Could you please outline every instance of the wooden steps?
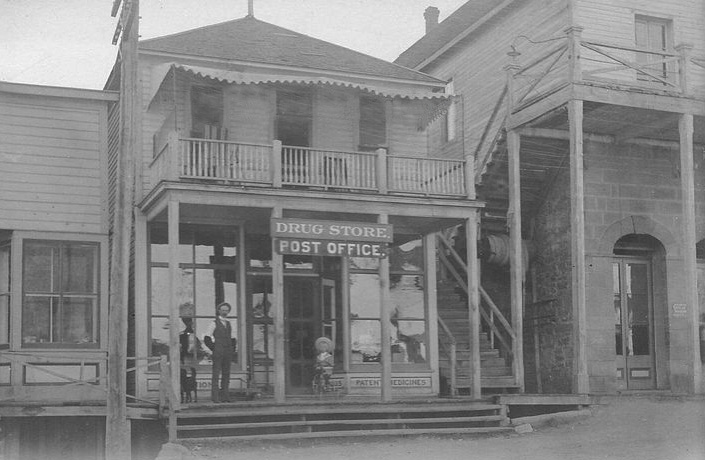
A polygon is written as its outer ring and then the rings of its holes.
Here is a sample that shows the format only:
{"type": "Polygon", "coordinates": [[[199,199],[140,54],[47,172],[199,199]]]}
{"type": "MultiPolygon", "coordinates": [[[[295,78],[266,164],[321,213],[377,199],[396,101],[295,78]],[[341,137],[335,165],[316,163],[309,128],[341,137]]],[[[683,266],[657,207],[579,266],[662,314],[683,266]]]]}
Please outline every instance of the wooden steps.
{"type": "Polygon", "coordinates": [[[504,406],[483,401],[447,400],[378,404],[361,403],[341,404],[274,405],[257,407],[227,406],[188,407],[179,412],[177,418],[177,435],[178,439],[210,438],[265,439],[402,435],[412,435],[436,433],[492,433],[510,430],[504,406]]]}

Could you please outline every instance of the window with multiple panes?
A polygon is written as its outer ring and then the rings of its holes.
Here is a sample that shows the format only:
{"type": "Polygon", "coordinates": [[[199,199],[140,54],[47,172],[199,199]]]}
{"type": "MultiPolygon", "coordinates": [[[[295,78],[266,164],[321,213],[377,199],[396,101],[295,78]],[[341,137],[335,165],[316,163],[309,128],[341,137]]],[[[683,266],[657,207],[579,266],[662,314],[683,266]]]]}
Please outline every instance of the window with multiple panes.
{"type": "Polygon", "coordinates": [[[298,88],[282,89],[277,90],[276,97],[276,138],[281,141],[283,145],[307,147],[311,145],[312,116],[313,110],[313,99],[312,92],[309,88],[303,87],[298,88]]]}
{"type": "Polygon", "coordinates": [[[22,295],[22,346],[28,347],[61,345],[75,347],[97,347],[99,338],[99,245],[95,243],[56,241],[24,240],[23,248],[22,295]]]}
{"type": "MultiPolygon", "coordinates": [[[[182,362],[187,366],[210,365],[204,346],[204,334],[215,317],[215,306],[222,302],[228,302],[232,307],[229,317],[233,330],[233,335],[237,338],[238,322],[238,286],[236,274],[238,252],[237,248],[238,234],[237,229],[217,226],[181,226],[178,249],[179,277],[175,290],[180,319],[179,330],[182,362]]],[[[169,253],[167,226],[163,224],[150,225],[151,296],[151,356],[168,355],[169,349],[170,286],[169,253]]]]}
{"type": "Polygon", "coordinates": [[[10,288],[11,284],[10,257],[11,253],[9,241],[0,242],[0,347],[6,347],[9,343],[10,319],[10,288]]]}
{"type": "Polygon", "coordinates": [[[210,139],[226,139],[227,136],[223,127],[223,94],[222,89],[218,87],[200,86],[195,86],[191,88],[191,137],[210,139]]]}
{"type": "MultiPolygon", "coordinates": [[[[391,326],[390,335],[392,362],[396,364],[421,364],[426,365],[428,357],[427,332],[423,248],[422,239],[412,238],[402,244],[389,247],[390,273],[390,306],[391,326]]],[[[367,258],[350,258],[349,282],[350,294],[350,310],[351,364],[367,364],[381,362],[381,334],[380,311],[381,302],[378,269],[380,260],[367,258]]]]}
{"type": "Polygon", "coordinates": [[[636,15],[635,20],[635,41],[637,49],[636,58],[637,64],[641,70],[636,77],[640,80],[657,82],[661,79],[668,80],[675,78],[675,66],[667,61],[666,56],[660,53],[672,51],[672,22],[665,19],[640,15],[636,15]]]}

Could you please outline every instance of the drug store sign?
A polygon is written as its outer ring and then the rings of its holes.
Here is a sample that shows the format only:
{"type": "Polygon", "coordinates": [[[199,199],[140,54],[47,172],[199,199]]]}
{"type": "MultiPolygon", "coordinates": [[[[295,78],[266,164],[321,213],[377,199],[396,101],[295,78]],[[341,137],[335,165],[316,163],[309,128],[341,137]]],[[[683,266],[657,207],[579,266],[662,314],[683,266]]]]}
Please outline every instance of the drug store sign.
{"type": "Polygon", "coordinates": [[[391,224],[310,220],[304,219],[281,219],[271,219],[270,233],[274,241],[275,249],[278,254],[361,257],[376,258],[386,258],[388,243],[393,241],[393,229],[391,224]]]}

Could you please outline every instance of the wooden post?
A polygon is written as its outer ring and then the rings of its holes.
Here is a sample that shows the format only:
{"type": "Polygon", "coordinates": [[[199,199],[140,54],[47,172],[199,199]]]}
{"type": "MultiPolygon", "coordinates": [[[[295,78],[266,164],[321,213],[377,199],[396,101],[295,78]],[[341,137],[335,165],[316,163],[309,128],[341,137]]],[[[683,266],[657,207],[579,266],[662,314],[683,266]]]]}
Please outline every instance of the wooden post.
{"type": "Polygon", "coordinates": [[[476,200],[475,181],[475,160],[474,156],[470,155],[466,155],[464,161],[465,188],[466,198],[470,200],[476,200]]]}
{"type": "Polygon", "coordinates": [[[694,162],[693,155],[693,142],[694,122],[692,114],[681,114],[679,120],[680,148],[681,186],[682,195],[684,272],[686,278],[684,282],[685,293],[684,297],[690,313],[691,333],[690,347],[692,351],[691,356],[691,363],[693,367],[693,374],[692,391],[697,392],[701,389],[702,381],[702,364],[700,354],[699,329],[699,301],[697,289],[696,230],[694,162]]]}
{"type": "MultiPolygon", "coordinates": [[[[392,362],[390,334],[391,334],[390,296],[389,289],[390,262],[388,256],[380,259],[378,272],[379,276],[380,302],[381,348],[381,398],[382,402],[388,402],[392,400],[391,392],[392,392],[391,378],[392,374],[392,362]]],[[[380,214],[378,217],[378,223],[383,224],[388,224],[388,214],[380,214]]]]}
{"type": "Polygon", "coordinates": [[[280,140],[274,140],[272,149],[271,166],[272,170],[271,171],[272,183],[273,187],[278,188],[282,188],[282,144],[280,140]]]}
{"type": "Polygon", "coordinates": [[[579,394],[587,394],[589,390],[589,383],[587,365],[586,285],[585,235],[583,152],[583,100],[570,100],[568,104],[568,108],[570,143],[571,217],[571,235],[572,285],[574,352],[574,391],[579,394]]]}
{"type": "Polygon", "coordinates": [[[138,113],[141,108],[138,90],[138,71],[137,56],[139,0],[132,0],[129,4],[125,4],[122,8],[129,8],[122,16],[123,34],[120,48],[122,59],[121,65],[120,100],[121,107],[120,148],[118,163],[118,185],[115,212],[113,242],[110,264],[110,274],[107,350],[107,383],[105,455],[106,460],[129,459],[131,455],[131,440],[130,425],[127,420],[126,391],[126,373],[129,284],[129,263],[133,214],[135,163],[133,156],[137,153],[139,127],[138,122],[138,113]]]}
{"type": "Polygon", "coordinates": [[[167,178],[170,180],[179,180],[180,177],[184,170],[184,165],[182,164],[183,158],[181,154],[181,145],[177,131],[173,131],[168,134],[168,151],[166,152],[167,156],[166,163],[167,161],[167,178]]]}
{"type": "Polygon", "coordinates": [[[428,336],[429,362],[431,369],[434,373],[434,377],[432,380],[432,392],[437,395],[440,391],[439,373],[438,326],[437,299],[436,260],[437,255],[436,250],[436,243],[437,237],[435,233],[431,233],[423,236],[425,284],[424,293],[424,298],[428,313],[428,336]]]}
{"type": "MultiPolygon", "coordinates": [[[[274,298],[272,304],[272,312],[274,327],[274,392],[275,402],[281,403],[285,401],[286,369],[285,342],[286,338],[285,329],[284,306],[284,285],[283,262],[283,256],[277,253],[273,238],[272,240],[272,292],[274,298]]],[[[281,218],[283,214],[282,207],[274,207],[271,213],[271,218],[281,218]]]]}
{"type": "Polygon", "coordinates": [[[377,187],[380,194],[388,194],[388,188],[387,159],[387,152],[385,148],[380,148],[376,150],[377,156],[377,177],[376,175],[377,182],[377,187]]]}
{"type": "Polygon", "coordinates": [[[480,318],[480,295],[479,262],[477,250],[478,230],[478,218],[479,212],[477,209],[470,212],[469,217],[465,220],[467,270],[466,271],[468,291],[468,305],[470,330],[469,345],[470,350],[471,388],[471,397],[475,399],[480,399],[482,390],[481,379],[480,318]]]}
{"type": "Polygon", "coordinates": [[[520,134],[515,130],[510,130],[507,134],[508,160],[509,166],[509,211],[510,245],[510,280],[511,302],[511,322],[516,338],[513,344],[513,372],[520,392],[524,392],[523,340],[523,281],[524,277],[521,202],[520,153],[520,134]]]}
{"type": "Polygon", "coordinates": [[[690,54],[693,47],[691,44],[680,44],[675,47],[676,52],[679,54],[679,67],[678,71],[679,77],[679,84],[682,94],[689,94],[688,83],[688,77],[690,54]]]}
{"type": "MultiPolygon", "coordinates": [[[[170,392],[175,392],[180,395],[180,350],[179,333],[180,329],[179,302],[180,300],[176,294],[179,289],[181,278],[181,273],[179,265],[179,246],[180,206],[178,201],[169,201],[167,210],[168,216],[168,249],[169,255],[168,259],[169,275],[169,346],[170,380],[171,385],[170,392]]],[[[170,401],[170,407],[171,411],[180,410],[180,400],[170,401]]]]}
{"type": "Polygon", "coordinates": [[[568,37],[568,82],[571,84],[582,80],[581,49],[582,32],[584,29],[579,26],[572,26],[564,30],[568,37]]]}

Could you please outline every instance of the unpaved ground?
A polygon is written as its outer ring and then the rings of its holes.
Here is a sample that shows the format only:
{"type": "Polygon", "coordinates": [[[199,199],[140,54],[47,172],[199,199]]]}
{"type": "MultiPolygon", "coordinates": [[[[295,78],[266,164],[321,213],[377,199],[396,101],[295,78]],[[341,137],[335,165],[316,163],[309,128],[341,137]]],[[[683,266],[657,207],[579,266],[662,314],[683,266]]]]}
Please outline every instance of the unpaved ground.
{"type": "Polygon", "coordinates": [[[279,442],[203,441],[186,445],[198,459],[277,460],[328,460],[333,459],[380,460],[440,459],[447,460],[586,460],[591,459],[658,460],[705,460],[705,398],[669,398],[641,396],[611,398],[608,404],[595,408],[591,418],[549,426],[536,427],[533,433],[483,437],[458,436],[422,437],[327,440],[310,440],[279,442]]]}

